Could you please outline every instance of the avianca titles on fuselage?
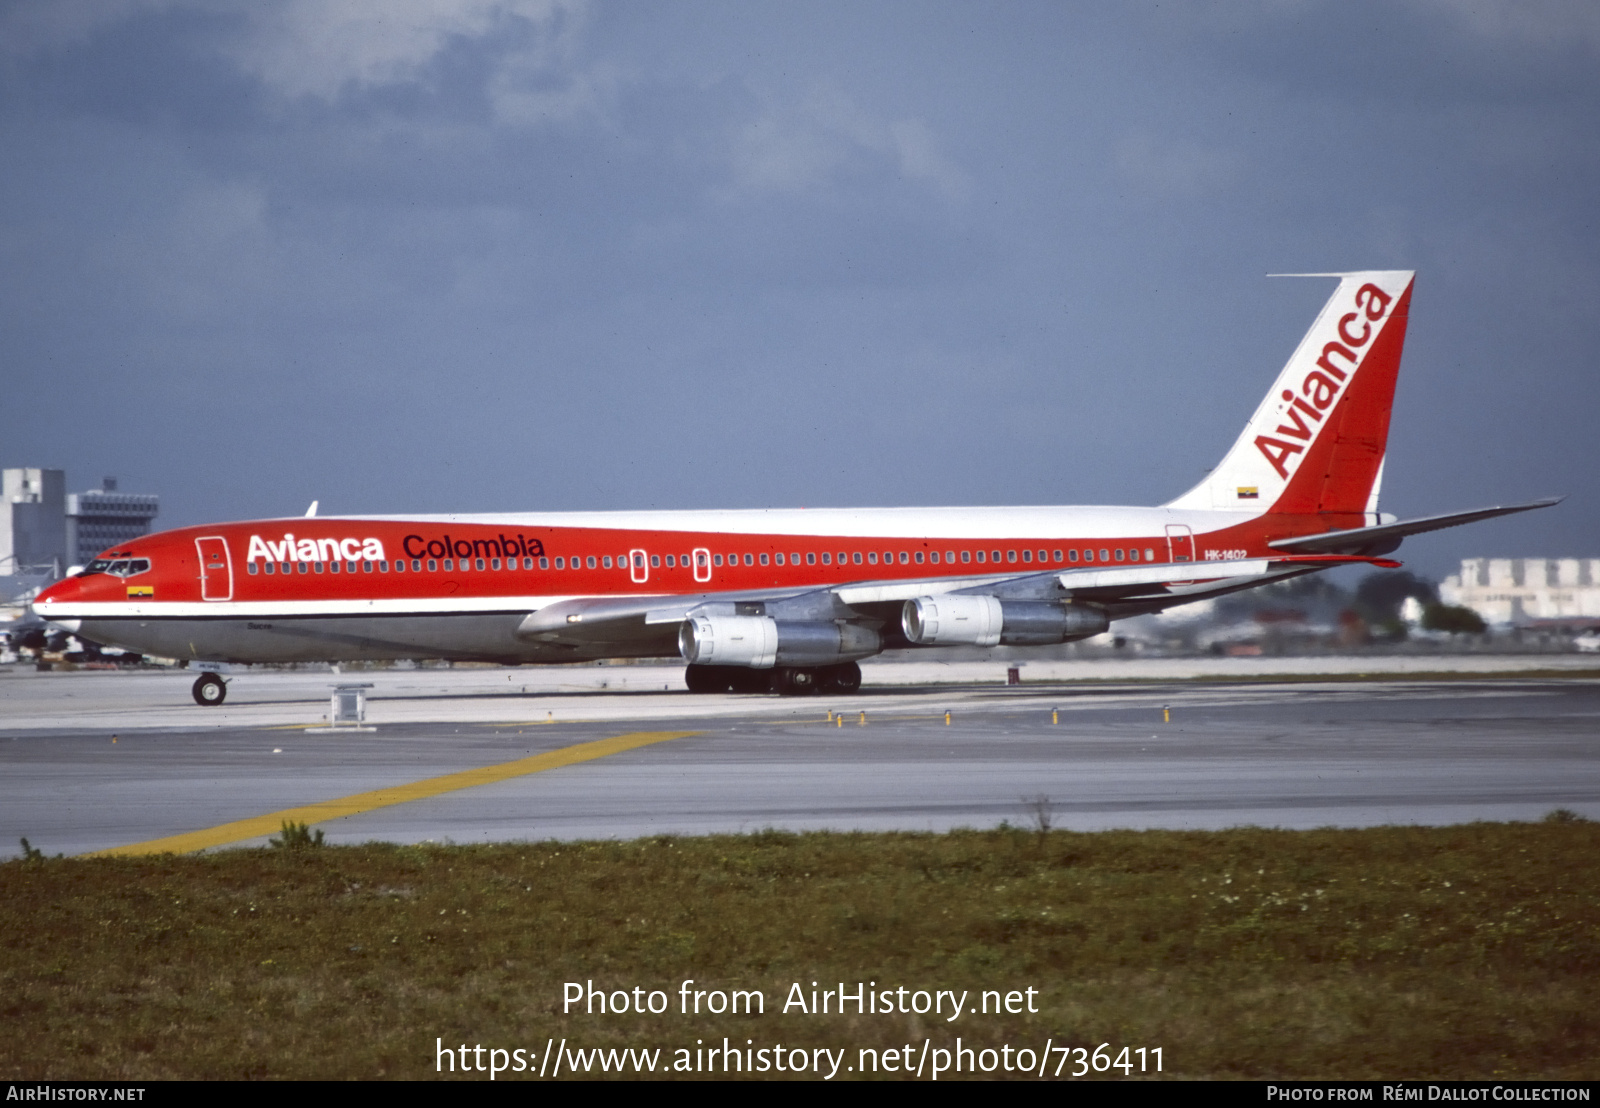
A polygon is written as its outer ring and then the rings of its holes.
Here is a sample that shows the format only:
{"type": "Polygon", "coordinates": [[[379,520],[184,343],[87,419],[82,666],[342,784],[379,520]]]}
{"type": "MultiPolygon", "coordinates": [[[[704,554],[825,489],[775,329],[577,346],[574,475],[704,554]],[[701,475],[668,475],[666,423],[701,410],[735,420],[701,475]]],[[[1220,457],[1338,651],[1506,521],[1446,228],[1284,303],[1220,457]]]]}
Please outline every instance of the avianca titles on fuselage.
{"type": "MultiPolygon", "coordinates": [[[[280,519],[188,528],[148,536],[104,554],[36,599],[35,612],[94,641],[173,658],[238,663],[423,658],[546,664],[607,657],[683,656],[690,689],[852,690],[860,683],[858,660],[890,647],[1059,643],[1098,634],[1113,621],[1354,561],[1381,564],[1404,536],[1552,502],[1403,521],[1378,514],[1377,501],[1413,276],[1409,271],[1347,273],[1228,455],[1199,486],[1161,508],[1040,507],[573,513],[280,519]]],[[[195,699],[220,702],[222,683],[202,676],[195,699]]]]}

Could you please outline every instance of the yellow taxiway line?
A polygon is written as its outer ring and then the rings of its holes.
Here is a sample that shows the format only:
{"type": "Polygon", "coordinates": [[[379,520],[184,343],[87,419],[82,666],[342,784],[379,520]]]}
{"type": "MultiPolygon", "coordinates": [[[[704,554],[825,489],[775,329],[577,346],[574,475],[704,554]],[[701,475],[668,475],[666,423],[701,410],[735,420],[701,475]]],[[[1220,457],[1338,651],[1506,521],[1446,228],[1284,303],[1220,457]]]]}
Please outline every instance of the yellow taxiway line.
{"type": "Polygon", "coordinates": [[[278,833],[286,821],[313,825],[373,810],[593,760],[656,743],[691,736],[698,732],[675,731],[671,732],[637,732],[579,744],[516,760],[265,814],[193,832],[91,852],[88,857],[127,856],[193,852],[278,833]]]}

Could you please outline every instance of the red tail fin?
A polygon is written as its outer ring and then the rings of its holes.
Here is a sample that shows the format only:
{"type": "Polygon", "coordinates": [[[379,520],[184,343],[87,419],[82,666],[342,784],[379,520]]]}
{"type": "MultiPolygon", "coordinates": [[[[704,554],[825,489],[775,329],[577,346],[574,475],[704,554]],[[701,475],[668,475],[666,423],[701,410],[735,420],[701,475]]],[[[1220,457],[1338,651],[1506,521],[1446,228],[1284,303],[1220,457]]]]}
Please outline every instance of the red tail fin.
{"type": "Polygon", "coordinates": [[[1168,505],[1177,508],[1229,508],[1262,507],[1278,513],[1358,513],[1376,510],[1392,402],[1404,339],[1414,273],[1407,271],[1376,271],[1338,275],[1342,281],[1230,452],[1200,485],[1168,505]]]}

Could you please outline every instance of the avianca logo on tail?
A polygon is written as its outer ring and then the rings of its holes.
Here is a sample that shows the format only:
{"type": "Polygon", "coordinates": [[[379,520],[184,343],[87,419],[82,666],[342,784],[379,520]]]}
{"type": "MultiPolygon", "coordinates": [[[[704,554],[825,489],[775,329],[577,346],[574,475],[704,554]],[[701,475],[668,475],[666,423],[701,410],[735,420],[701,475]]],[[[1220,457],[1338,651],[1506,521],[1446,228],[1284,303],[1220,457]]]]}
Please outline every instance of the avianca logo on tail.
{"type": "Polygon", "coordinates": [[[1299,395],[1289,389],[1282,391],[1287,422],[1275,428],[1278,437],[1258,434],[1254,443],[1282,478],[1289,479],[1291,460],[1307,448],[1328,411],[1334,406],[1349,380],[1359,368],[1362,356],[1375,333],[1374,325],[1384,318],[1392,301],[1392,297],[1368,282],[1355,293],[1355,310],[1341,317],[1337,326],[1339,340],[1326,343],[1314,369],[1305,375],[1299,395]],[[1345,369],[1335,364],[1336,357],[1345,360],[1345,369]]]}
{"type": "Polygon", "coordinates": [[[385,559],[383,544],[378,538],[311,539],[307,538],[296,540],[292,533],[286,533],[280,542],[270,542],[255,534],[251,534],[247,555],[247,563],[261,560],[281,562],[318,562],[367,560],[376,561],[385,559]]]}

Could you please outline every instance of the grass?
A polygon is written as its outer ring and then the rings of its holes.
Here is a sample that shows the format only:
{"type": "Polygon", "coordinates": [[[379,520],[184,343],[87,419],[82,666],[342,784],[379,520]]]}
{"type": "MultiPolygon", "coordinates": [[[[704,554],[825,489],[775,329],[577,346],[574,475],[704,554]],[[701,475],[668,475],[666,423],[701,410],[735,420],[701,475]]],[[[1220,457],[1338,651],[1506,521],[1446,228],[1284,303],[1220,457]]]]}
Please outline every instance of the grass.
{"type": "Polygon", "coordinates": [[[1364,830],[1080,833],[1012,828],[944,834],[785,834],[464,847],[372,845],[129,859],[29,859],[0,863],[0,1078],[413,1078],[434,1076],[435,1042],[543,1050],[548,1038],[583,1047],[695,1047],[695,1041],[842,1047],[941,1046],[1059,1045],[1161,1047],[1168,1078],[1593,1078],[1600,1074],[1600,909],[1594,874],[1600,824],[1557,813],[1542,823],[1364,830]],[[936,990],[1040,990],[1035,1015],[782,1015],[791,984],[811,982],[936,990]],[[592,980],[597,988],[660,990],[673,999],[666,1015],[563,1013],[563,982],[592,980]],[[761,989],[765,1015],[678,1015],[678,988],[689,977],[698,989],[761,989]]]}

